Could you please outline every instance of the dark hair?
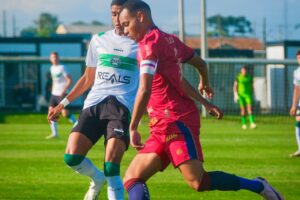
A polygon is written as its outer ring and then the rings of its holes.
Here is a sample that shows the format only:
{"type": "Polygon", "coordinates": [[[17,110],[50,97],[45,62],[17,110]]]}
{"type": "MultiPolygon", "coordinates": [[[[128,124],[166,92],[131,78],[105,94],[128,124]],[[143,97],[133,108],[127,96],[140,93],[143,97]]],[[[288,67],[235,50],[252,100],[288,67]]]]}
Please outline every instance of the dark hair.
{"type": "Polygon", "coordinates": [[[111,5],[111,6],[118,5],[116,6],[121,6],[125,3],[126,3],[127,0],[112,0],[111,5]]]}
{"type": "Polygon", "coordinates": [[[300,54],[300,49],[299,49],[296,54],[296,56],[299,56],[300,54]]]}
{"type": "Polygon", "coordinates": [[[141,0],[129,0],[123,5],[123,9],[127,9],[130,13],[136,13],[136,12],[141,10],[151,13],[151,10],[148,4],[141,0]]]}
{"type": "Polygon", "coordinates": [[[50,56],[51,54],[52,56],[52,54],[56,56],[59,56],[58,52],[55,51],[51,52],[50,56]]]}

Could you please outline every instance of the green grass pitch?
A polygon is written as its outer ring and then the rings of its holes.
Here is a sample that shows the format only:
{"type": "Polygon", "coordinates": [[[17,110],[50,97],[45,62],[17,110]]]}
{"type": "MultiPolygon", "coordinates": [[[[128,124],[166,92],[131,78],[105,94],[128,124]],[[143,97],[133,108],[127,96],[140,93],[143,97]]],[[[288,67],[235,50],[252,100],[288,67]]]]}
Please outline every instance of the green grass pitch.
{"type": "MultiPolygon", "coordinates": [[[[88,187],[89,182],[88,178],[75,173],[64,164],[63,159],[65,146],[71,126],[62,118],[59,126],[60,138],[52,140],[44,139],[50,132],[46,119],[46,115],[16,115],[2,120],[0,127],[0,199],[28,199],[32,200],[49,199],[65,200],[63,199],[82,199],[88,187]]],[[[218,170],[225,171],[249,178],[260,176],[264,177],[285,196],[286,200],[300,200],[300,158],[289,159],[288,155],[296,149],[293,119],[286,117],[277,118],[272,117],[257,119],[258,128],[254,130],[241,130],[239,120],[226,119],[219,121],[212,119],[202,119],[201,140],[205,158],[204,168],[209,171],[218,170]]],[[[162,173],[158,173],[147,182],[151,195],[151,199],[179,200],[183,199],[190,200],[194,199],[201,200],[207,199],[214,200],[250,200],[261,199],[261,197],[247,191],[231,192],[221,192],[217,191],[198,193],[189,188],[178,171],[170,166],[162,173]]],[[[97,166],[103,168],[103,139],[101,139],[87,155],[97,166]]],[[[124,157],[121,172],[123,174],[131,159],[136,152],[131,147],[124,157]]],[[[147,120],[143,119],[140,129],[144,139],[148,136],[147,120]]],[[[106,199],[106,187],[101,194],[99,199],[106,199]]]]}

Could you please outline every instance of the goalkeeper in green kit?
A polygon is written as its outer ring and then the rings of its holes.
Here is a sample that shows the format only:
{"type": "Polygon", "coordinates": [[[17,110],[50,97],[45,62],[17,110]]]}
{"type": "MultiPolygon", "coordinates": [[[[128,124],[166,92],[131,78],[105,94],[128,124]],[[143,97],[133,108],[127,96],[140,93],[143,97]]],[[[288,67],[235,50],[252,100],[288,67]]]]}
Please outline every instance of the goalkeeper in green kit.
{"type": "Polygon", "coordinates": [[[246,66],[243,66],[240,71],[240,72],[237,76],[235,81],[234,82],[234,88],[233,86],[234,94],[234,100],[235,102],[239,102],[242,125],[242,129],[247,129],[246,118],[246,108],[250,124],[250,128],[252,129],[256,128],[256,125],[254,121],[254,117],[252,113],[252,106],[253,86],[253,78],[248,72],[247,74],[247,70],[246,66]]]}

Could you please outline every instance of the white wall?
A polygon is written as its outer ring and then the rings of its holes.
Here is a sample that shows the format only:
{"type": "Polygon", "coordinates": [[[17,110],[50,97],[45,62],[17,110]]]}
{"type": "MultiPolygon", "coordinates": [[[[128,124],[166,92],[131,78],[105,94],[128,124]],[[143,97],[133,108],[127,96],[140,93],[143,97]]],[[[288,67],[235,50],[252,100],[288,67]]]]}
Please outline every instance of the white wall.
{"type": "MultiPolygon", "coordinates": [[[[281,99],[283,95],[280,95],[280,93],[284,93],[285,87],[284,89],[284,84],[280,83],[284,83],[282,79],[284,78],[284,72],[283,65],[268,65],[267,68],[267,104],[269,108],[277,108],[277,106],[283,106],[279,104],[283,104],[282,99],[281,99]]],[[[279,45],[277,46],[270,46],[266,48],[266,55],[267,59],[283,59],[285,58],[284,47],[283,45],[279,45]]]]}
{"type": "Polygon", "coordinates": [[[266,55],[267,59],[284,59],[284,47],[282,46],[269,46],[271,47],[267,47],[266,50],[266,55]]]}

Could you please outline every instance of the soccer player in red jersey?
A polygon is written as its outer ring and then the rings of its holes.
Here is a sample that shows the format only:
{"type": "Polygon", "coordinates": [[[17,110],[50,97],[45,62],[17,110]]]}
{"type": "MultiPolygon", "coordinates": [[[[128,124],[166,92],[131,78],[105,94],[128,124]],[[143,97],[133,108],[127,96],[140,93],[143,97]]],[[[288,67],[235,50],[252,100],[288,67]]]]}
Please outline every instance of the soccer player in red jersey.
{"type": "Polygon", "coordinates": [[[208,191],[213,190],[234,191],[242,189],[246,189],[262,195],[265,199],[272,200],[279,200],[283,199],[279,193],[273,188],[262,178],[258,178],[251,180],[240,177],[220,171],[206,172],[203,167],[203,157],[201,145],[199,141],[199,137],[200,119],[199,112],[193,100],[198,101],[203,104],[210,113],[220,119],[223,115],[221,110],[207,101],[184,79],[181,69],[181,63],[188,63],[196,67],[201,77],[200,89],[205,91],[212,98],[213,92],[209,85],[207,74],[207,70],[205,62],[175,36],[163,32],[155,26],[151,16],[151,11],[149,6],[145,2],[137,0],[129,0],[123,5],[123,9],[120,14],[120,21],[124,29],[124,33],[139,44],[138,59],[140,70],[140,79],[139,86],[135,102],[130,125],[130,144],[139,151],[137,155],[132,160],[127,170],[123,181],[130,200],[150,199],[150,195],[145,182],[152,176],[159,171],[163,171],[171,162],[175,168],[178,168],[186,181],[191,187],[197,191],[208,191]],[[144,144],[141,143],[141,137],[137,129],[140,120],[146,108],[150,118],[150,136],[144,144]]]}

